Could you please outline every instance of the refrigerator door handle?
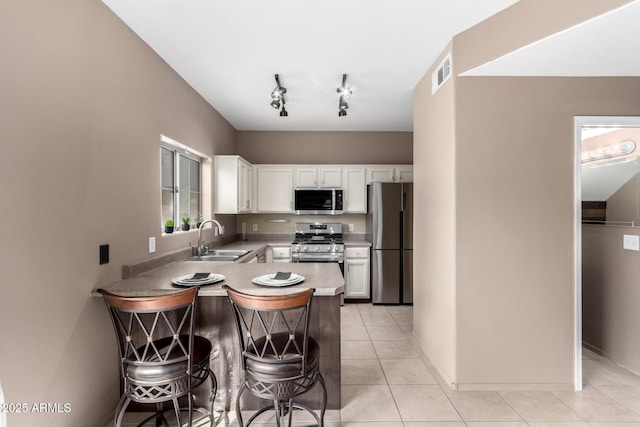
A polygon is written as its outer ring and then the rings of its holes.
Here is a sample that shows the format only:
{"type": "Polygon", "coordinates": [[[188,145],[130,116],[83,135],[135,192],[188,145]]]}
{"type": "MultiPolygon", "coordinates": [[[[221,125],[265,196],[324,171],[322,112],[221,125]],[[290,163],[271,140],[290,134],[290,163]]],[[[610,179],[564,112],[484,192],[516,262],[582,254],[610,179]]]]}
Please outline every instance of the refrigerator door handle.
{"type": "Polygon", "coordinates": [[[379,182],[372,185],[373,200],[375,204],[374,208],[378,215],[378,220],[374,224],[373,249],[382,249],[383,220],[383,216],[384,212],[382,202],[382,188],[379,182]]]}

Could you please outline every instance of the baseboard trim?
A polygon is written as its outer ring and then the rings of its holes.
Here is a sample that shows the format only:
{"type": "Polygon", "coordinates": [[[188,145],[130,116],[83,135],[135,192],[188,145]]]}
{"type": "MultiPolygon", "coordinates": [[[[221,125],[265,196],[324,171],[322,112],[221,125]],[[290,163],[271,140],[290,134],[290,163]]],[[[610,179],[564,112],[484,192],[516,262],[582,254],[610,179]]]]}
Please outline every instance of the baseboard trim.
{"type": "Polygon", "coordinates": [[[525,383],[471,383],[467,384],[461,383],[456,384],[458,391],[546,391],[550,392],[561,391],[574,391],[574,384],[547,384],[525,383]]]}

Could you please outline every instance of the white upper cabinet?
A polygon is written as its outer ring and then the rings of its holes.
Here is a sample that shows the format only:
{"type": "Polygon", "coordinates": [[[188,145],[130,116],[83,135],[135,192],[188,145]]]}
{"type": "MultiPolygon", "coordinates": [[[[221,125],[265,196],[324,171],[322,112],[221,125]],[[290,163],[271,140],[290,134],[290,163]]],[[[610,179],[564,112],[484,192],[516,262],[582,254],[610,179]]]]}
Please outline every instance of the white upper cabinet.
{"type": "Polygon", "coordinates": [[[413,182],[413,165],[280,165],[276,164],[262,165],[253,165],[238,155],[218,155],[214,159],[215,174],[214,213],[221,214],[261,213],[294,213],[293,196],[294,188],[329,188],[344,189],[344,201],[343,212],[348,213],[367,213],[367,184],[374,182],[413,182]]]}
{"type": "Polygon", "coordinates": [[[413,167],[411,166],[401,166],[395,168],[396,170],[396,174],[397,182],[413,182],[413,167]]]}
{"type": "Polygon", "coordinates": [[[378,182],[395,182],[395,171],[394,167],[388,166],[372,166],[368,168],[368,176],[367,183],[378,182]]]}
{"type": "Polygon", "coordinates": [[[413,169],[412,165],[376,165],[368,167],[368,174],[367,183],[378,182],[413,182],[413,169]]]}
{"type": "Polygon", "coordinates": [[[313,188],[317,187],[318,176],[317,172],[317,168],[296,168],[296,182],[295,187],[313,188]]]}
{"type": "Polygon", "coordinates": [[[293,213],[293,169],[290,167],[282,167],[260,166],[256,168],[257,172],[257,213],[293,213]]]}
{"type": "Polygon", "coordinates": [[[344,213],[367,213],[367,197],[366,174],[366,169],[363,167],[345,167],[343,171],[344,184],[344,213]]]}
{"type": "Polygon", "coordinates": [[[236,155],[223,155],[214,157],[215,179],[215,197],[214,212],[217,214],[232,214],[249,212],[253,209],[252,192],[252,165],[241,157],[236,155]]]}
{"type": "Polygon", "coordinates": [[[295,188],[342,188],[342,167],[298,167],[296,170],[296,175],[295,188]]]}
{"type": "Polygon", "coordinates": [[[241,161],[239,164],[239,204],[238,211],[243,213],[246,212],[251,212],[253,208],[252,195],[252,180],[253,170],[251,165],[245,161],[241,161]]]}
{"type": "Polygon", "coordinates": [[[323,168],[319,168],[319,187],[330,188],[342,188],[342,168],[338,167],[334,167],[330,168],[325,167],[323,168]]]}

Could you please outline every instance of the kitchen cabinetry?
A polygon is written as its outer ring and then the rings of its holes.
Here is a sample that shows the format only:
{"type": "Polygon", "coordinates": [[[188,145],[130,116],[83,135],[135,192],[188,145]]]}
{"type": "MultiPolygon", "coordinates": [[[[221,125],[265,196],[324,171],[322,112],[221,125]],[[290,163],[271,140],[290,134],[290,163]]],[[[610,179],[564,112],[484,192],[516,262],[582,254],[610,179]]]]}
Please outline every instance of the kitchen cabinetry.
{"type": "Polygon", "coordinates": [[[292,168],[280,167],[257,167],[257,213],[293,213],[293,177],[292,168]]]}
{"type": "Polygon", "coordinates": [[[291,247],[274,247],[270,246],[267,250],[267,262],[280,263],[287,263],[291,262],[291,247]]]}
{"type": "Polygon", "coordinates": [[[305,167],[305,168],[296,168],[296,187],[309,188],[342,188],[342,168],[338,167],[305,167]]]}
{"type": "Polygon", "coordinates": [[[345,291],[344,295],[345,299],[370,299],[370,264],[369,247],[347,247],[345,250],[344,273],[345,279],[345,291]]]}
{"type": "Polygon", "coordinates": [[[247,261],[246,262],[247,264],[262,263],[266,263],[267,261],[267,248],[265,247],[251,254],[252,255],[254,255],[247,261]]]}
{"type": "Polygon", "coordinates": [[[413,182],[413,167],[410,165],[402,165],[392,166],[380,165],[378,166],[370,166],[368,169],[368,176],[367,183],[378,182],[413,182]]]}
{"type": "Polygon", "coordinates": [[[344,184],[344,213],[367,213],[367,198],[366,175],[366,171],[365,167],[357,168],[348,167],[343,170],[344,184]]]}
{"type": "Polygon", "coordinates": [[[401,167],[396,167],[396,172],[397,182],[401,182],[406,183],[413,182],[413,167],[411,166],[403,166],[401,167]]]}
{"type": "Polygon", "coordinates": [[[214,212],[217,214],[233,214],[251,212],[253,207],[252,198],[252,165],[241,157],[236,155],[223,155],[214,157],[215,179],[215,199],[214,212]]]}

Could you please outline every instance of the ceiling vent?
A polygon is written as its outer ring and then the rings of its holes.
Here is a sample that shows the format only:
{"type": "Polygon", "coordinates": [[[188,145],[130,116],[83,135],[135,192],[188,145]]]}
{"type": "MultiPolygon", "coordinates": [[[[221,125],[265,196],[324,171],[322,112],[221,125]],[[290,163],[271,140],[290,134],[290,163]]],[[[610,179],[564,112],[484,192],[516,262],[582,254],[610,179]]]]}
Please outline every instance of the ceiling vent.
{"type": "Polygon", "coordinates": [[[451,53],[449,53],[442,62],[435,70],[432,75],[432,94],[435,94],[440,87],[448,80],[451,75],[451,53]]]}

